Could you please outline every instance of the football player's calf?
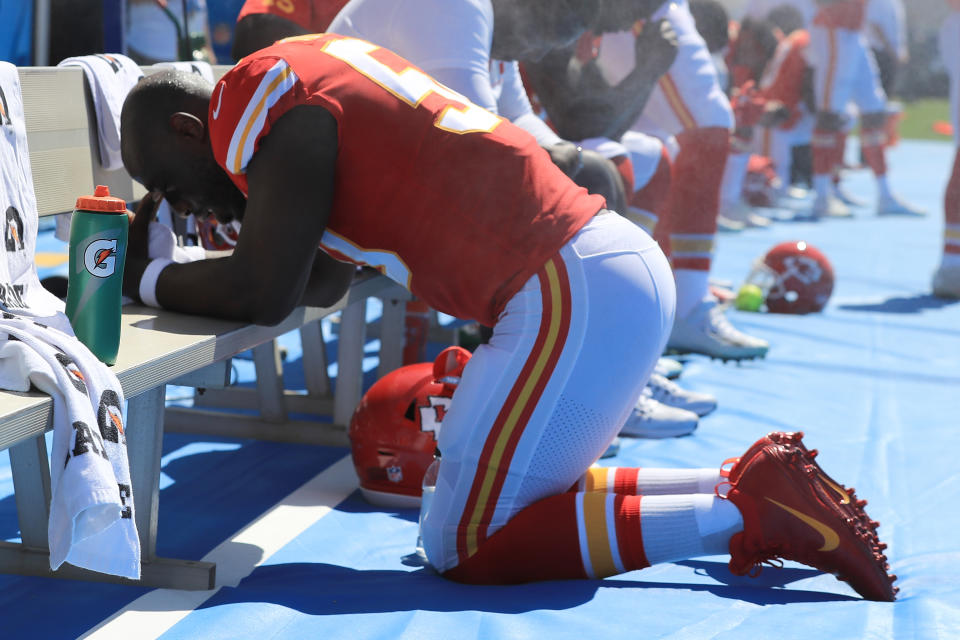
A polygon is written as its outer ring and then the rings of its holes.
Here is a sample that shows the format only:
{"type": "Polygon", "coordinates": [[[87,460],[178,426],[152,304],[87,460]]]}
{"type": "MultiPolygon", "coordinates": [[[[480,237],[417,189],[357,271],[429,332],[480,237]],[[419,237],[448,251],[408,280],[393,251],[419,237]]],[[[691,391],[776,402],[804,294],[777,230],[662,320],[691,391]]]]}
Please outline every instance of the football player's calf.
{"type": "Polygon", "coordinates": [[[946,298],[960,298],[960,149],[958,149],[954,162],[952,173],[946,189],[944,201],[944,221],[943,244],[941,262],[933,277],[932,289],[935,296],[946,298]]]}

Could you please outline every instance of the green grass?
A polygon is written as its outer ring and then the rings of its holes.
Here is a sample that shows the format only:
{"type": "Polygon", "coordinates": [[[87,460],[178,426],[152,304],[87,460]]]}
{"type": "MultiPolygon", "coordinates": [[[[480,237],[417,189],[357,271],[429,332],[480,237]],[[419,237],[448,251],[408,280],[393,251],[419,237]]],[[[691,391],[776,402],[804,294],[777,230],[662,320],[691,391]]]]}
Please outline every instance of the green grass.
{"type": "Polygon", "coordinates": [[[938,133],[933,130],[933,124],[937,121],[950,121],[950,112],[949,101],[945,99],[922,99],[904,104],[905,115],[900,126],[901,137],[905,139],[918,139],[950,141],[951,138],[938,133]]]}

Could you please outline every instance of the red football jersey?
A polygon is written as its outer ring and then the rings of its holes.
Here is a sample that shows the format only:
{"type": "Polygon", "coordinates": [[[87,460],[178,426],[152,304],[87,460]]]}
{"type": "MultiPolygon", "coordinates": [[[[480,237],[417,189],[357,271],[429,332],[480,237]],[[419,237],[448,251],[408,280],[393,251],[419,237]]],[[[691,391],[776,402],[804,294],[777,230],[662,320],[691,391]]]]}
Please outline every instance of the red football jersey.
{"type": "Polygon", "coordinates": [[[237,21],[250,14],[270,13],[289,20],[296,23],[308,31],[313,32],[324,32],[341,8],[346,4],[349,0],[246,0],[240,11],[237,21]]]}
{"type": "Polygon", "coordinates": [[[857,31],[863,27],[865,16],[865,0],[832,0],[828,1],[818,0],[820,5],[814,20],[814,24],[830,28],[842,28],[857,31]]]}
{"type": "Polygon", "coordinates": [[[438,83],[396,54],[361,40],[329,33],[289,38],[249,56],[227,73],[214,89],[208,120],[214,155],[240,189],[247,194],[246,166],[274,122],[295,105],[318,105],[328,110],[338,121],[338,150],[332,211],[320,247],[335,258],[375,267],[442,312],[492,325],[512,295],[604,205],[603,197],[590,195],[562,174],[531,135],[438,83]]]}

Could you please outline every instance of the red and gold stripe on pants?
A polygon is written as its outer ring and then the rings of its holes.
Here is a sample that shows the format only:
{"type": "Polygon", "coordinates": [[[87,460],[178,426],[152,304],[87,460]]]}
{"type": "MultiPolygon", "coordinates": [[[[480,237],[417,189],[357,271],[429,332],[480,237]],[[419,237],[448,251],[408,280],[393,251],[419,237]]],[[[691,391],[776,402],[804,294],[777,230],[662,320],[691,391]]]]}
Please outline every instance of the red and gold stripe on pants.
{"type": "Polygon", "coordinates": [[[458,529],[457,549],[461,562],[473,555],[485,539],[519,440],[551,377],[565,345],[571,317],[571,295],[566,269],[560,256],[554,256],[538,273],[541,291],[542,311],[538,335],[518,377],[511,389],[485,441],[458,529]]]}
{"type": "Polygon", "coordinates": [[[837,34],[836,29],[831,28],[827,29],[828,37],[828,63],[821,104],[821,111],[833,111],[831,106],[833,89],[836,76],[838,53],[837,34]]]}
{"type": "Polygon", "coordinates": [[[659,81],[659,85],[669,105],[681,124],[684,130],[692,130],[698,128],[697,122],[684,101],[676,84],[673,80],[670,73],[662,75],[659,81]]]}

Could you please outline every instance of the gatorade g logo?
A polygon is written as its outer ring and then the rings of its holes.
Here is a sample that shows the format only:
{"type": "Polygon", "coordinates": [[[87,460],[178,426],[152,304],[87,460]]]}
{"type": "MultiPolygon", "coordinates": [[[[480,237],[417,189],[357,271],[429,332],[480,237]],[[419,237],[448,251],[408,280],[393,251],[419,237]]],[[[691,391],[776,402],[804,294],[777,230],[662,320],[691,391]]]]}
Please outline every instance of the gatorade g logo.
{"type": "Polygon", "coordinates": [[[24,249],[24,224],[19,212],[15,207],[11,206],[7,208],[5,217],[6,221],[5,230],[5,244],[7,252],[12,252],[24,249]]]}
{"type": "Polygon", "coordinates": [[[11,125],[12,123],[9,113],[9,110],[5,94],[2,87],[0,87],[0,125],[11,125]]]}
{"type": "Polygon", "coordinates": [[[76,390],[82,394],[86,395],[87,393],[84,376],[74,361],[66,355],[59,352],[55,354],[55,358],[65,370],[71,383],[76,390]]]}
{"type": "Polygon", "coordinates": [[[88,273],[99,278],[107,278],[114,274],[116,265],[116,258],[118,239],[98,239],[90,243],[86,248],[84,252],[84,265],[88,273]]]}
{"type": "Polygon", "coordinates": [[[124,431],[122,412],[118,395],[115,391],[108,389],[103,392],[100,400],[98,412],[98,424],[103,441],[117,443],[121,442],[121,436],[124,431]]]}

